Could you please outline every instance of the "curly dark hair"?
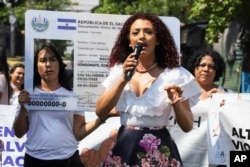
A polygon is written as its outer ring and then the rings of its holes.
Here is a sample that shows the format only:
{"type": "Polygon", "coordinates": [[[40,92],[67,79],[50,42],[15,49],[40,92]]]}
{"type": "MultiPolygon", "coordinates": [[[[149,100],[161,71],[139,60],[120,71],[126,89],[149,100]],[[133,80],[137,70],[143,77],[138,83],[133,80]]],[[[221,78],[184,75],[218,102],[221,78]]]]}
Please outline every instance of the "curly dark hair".
{"type": "Polygon", "coordinates": [[[66,65],[63,61],[59,51],[52,45],[50,44],[43,44],[35,51],[34,64],[34,78],[33,85],[34,87],[40,85],[41,83],[41,78],[38,72],[37,66],[38,60],[38,56],[40,51],[44,49],[49,50],[54,54],[57,59],[59,63],[59,72],[58,76],[60,85],[65,88],[69,90],[72,90],[72,86],[71,88],[69,81],[71,80],[67,77],[66,70],[66,65]]]}
{"type": "Polygon", "coordinates": [[[219,81],[220,77],[223,76],[224,73],[226,69],[226,66],[224,60],[219,53],[213,50],[209,49],[204,49],[206,50],[199,50],[195,52],[194,53],[189,59],[187,63],[187,67],[186,67],[188,71],[194,75],[195,68],[197,68],[199,66],[200,62],[201,61],[203,57],[207,56],[211,56],[213,60],[215,68],[214,66],[216,73],[214,80],[215,81],[219,81]]]}
{"type": "Polygon", "coordinates": [[[136,13],[128,18],[123,25],[119,33],[114,46],[113,46],[109,60],[109,67],[113,66],[117,63],[123,63],[126,59],[129,54],[133,52],[133,48],[129,47],[130,41],[129,37],[131,25],[138,19],[140,19],[149,20],[153,25],[154,29],[156,33],[156,37],[159,43],[156,47],[155,49],[156,61],[158,66],[164,68],[168,67],[169,68],[173,68],[179,66],[179,55],[173,38],[168,28],[164,22],[157,16],[153,14],[149,13],[136,13]]]}

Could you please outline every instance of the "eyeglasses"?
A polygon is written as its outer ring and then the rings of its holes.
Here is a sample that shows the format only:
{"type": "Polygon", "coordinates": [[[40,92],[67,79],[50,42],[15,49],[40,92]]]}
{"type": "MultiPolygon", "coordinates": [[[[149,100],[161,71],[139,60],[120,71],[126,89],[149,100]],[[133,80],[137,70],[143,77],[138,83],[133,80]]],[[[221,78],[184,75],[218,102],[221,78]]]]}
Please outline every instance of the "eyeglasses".
{"type": "Polygon", "coordinates": [[[211,64],[207,64],[203,63],[204,64],[199,64],[198,67],[201,68],[205,68],[207,65],[208,69],[213,70],[215,70],[215,66],[211,64]]]}

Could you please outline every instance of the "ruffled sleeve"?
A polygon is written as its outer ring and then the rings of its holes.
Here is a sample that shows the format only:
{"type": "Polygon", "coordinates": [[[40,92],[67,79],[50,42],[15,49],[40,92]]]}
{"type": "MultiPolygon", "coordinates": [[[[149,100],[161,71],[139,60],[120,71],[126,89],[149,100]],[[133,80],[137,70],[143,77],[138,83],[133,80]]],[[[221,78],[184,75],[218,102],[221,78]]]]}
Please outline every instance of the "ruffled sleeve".
{"type": "MultiPolygon", "coordinates": [[[[195,105],[198,100],[199,94],[200,96],[201,91],[199,87],[195,82],[193,75],[186,70],[182,66],[177,68],[171,69],[166,68],[164,71],[148,89],[143,95],[137,97],[134,92],[130,89],[129,84],[127,84],[116,106],[116,109],[122,112],[127,112],[133,115],[138,117],[147,116],[153,117],[154,116],[161,116],[165,112],[170,112],[172,106],[170,105],[168,97],[166,91],[164,90],[164,86],[176,84],[184,89],[183,96],[185,100],[187,99],[191,100],[190,106],[195,105]]],[[[113,86],[119,77],[123,76],[122,74],[122,70],[121,66],[115,66],[111,71],[109,77],[102,83],[107,89],[113,86]]]]}
{"type": "Polygon", "coordinates": [[[191,107],[196,104],[199,100],[199,97],[201,93],[201,89],[200,88],[195,81],[195,79],[193,75],[183,67],[179,67],[179,68],[170,69],[166,69],[161,77],[162,77],[163,81],[163,86],[171,85],[174,84],[179,86],[184,89],[183,94],[184,100],[189,100],[189,103],[191,107]]]}
{"type": "Polygon", "coordinates": [[[188,71],[182,67],[178,67],[180,68],[173,69],[173,72],[170,72],[171,74],[169,77],[166,72],[165,75],[165,82],[163,83],[172,83],[177,85],[183,88],[183,94],[184,100],[185,100],[189,99],[189,103],[191,107],[196,104],[199,100],[199,97],[201,93],[201,89],[200,88],[195,81],[195,79],[193,75],[188,71]],[[173,79],[168,79],[168,77],[172,78],[173,79]]]}

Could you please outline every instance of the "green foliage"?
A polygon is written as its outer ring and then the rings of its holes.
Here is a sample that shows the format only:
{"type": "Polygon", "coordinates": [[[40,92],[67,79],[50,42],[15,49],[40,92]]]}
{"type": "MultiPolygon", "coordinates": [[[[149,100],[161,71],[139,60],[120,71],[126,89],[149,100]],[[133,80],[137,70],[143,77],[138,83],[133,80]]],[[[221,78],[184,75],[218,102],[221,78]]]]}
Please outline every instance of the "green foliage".
{"type": "Polygon", "coordinates": [[[1,9],[0,16],[0,25],[3,24],[8,24],[9,20],[8,22],[9,15],[8,10],[7,8],[1,8],[0,11],[1,9]]]}
{"type": "MultiPolygon", "coordinates": [[[[121,1],[119,2],[115,0],[102,0],[102,5],[101,5],[94,10],[95,13],[99,13],[118,14],[131,14],[137,12],[146,12],[157,13],[158,15],[159,11],[155,9],[156,7],[160,6],[164,8],[164,2],[161,0],[154,2],[154,0],[149,0],[147,1],[143,0],[139,0],[135,1],[129,0],[121,1]]],[[[164,11],[166,10],[161,10],[164,11]]]]}
{"type": "Polygon", "coordinates": [[[9,13],[13,10],[14,15],[17,19],[19,28],[23,29],[24,27],[24,23],[25,13],[26,11],[31,9],[34,10],[49,10],[58,11],[63,10],[67,7],[71,5],[71,1],[69,0],[57,0],[55,1],[51,0],[49,1],[38,0],[34,1],[25,1],[24,3],[17,5],[16,5],[13,7],[9,6],[5,6],[5,7],[1,9],[0,16],[0,18],[2,18],[4,19],[0,19],[0,24],[8,24],[9,13]]]}
{"type": "Polygon", "coordinates": [[[239,23],[244,24],[248,21],[250,14],[249,9],[250,5],[249,0],[194,0],[194,3],[192,8],[191,9],[191,14],[189,19],[195,21],[201,21],[205,20],[209,22],[209,26],[207,30],[206,37],[207,42],[211,44],[218,41],[219,37],[219,33],[223,33],[225,29],[231,21],[237,20],[239,23]]]}
{"type": "Polygon", "coordinates": [[[170,0],[146,0],[148,1],[142,0],[126,0],[122,1],[112,0],[101,0],[101,5],[97,7],[93,10],[94,13],[98,13],[117,14],[132,14],[136,12],[148,12],[153,13],[160,16],[174,16],[178,18],[182,22],[187,22],[188,20],[188,15],[189,9],[192,4],[193,0],[180,0],[176,1],[170,0]]]}
{"type": "MultiPolygon", "coordinates": [[[[148,12],[156,14],[160,16],[173,16],[178,18],[181,22],[188,23],[192,23],[198,21],[208,21],[209,25],[206,35],[206,39],[209,44],[211,44],[218,41],[219,33],[223,32],[230,22],[236,20],[243,25],[250,21],[250,11],[249,13],[250,5],[249,0],[179,0],[175,1],[171,0],[125,0],[121,1],[113,0],[100,0],[101,4],[92,11],[94,13],[122,14],[132,14],[136,12],[148,12]]],[[[46,1],[42,0],[38,0],[34,1],[24,1],[24,3],[14,6],[14,14],[17,18],[19,27],[24,28],[24,22],[25,12],[30,9],[39,10],[46,10],[63,11],[67,7],[71,5],[71,1],[69,0],[46,1]]],[[[11,9],[10,7],[1,8],[0,17],[0,24],[9,24],[8,20],[11,9]]]]}
{"type": "MultiPolygon", "coordinates": [[[[92,10],[95,13],[122,14],[132,14],[136,12],[150,12],[156,14],[160,16],[173,16],[178,18],[182,22],[188,23],[189,10],[191,7],[194,0],[180,0],[176,1],[170,0],[146,0],[148,1],[142,0],[125,0],[121,1],[113,0],[100,0],[101,5],[92,10]]],[[[70,0],[63,0],[51,1],[37,0],[35,1],[24,1],[24,3],[14,6],[14,14],[18,21],[18,25],[22,28],[24,28],[24,22],[25,12],[30,9],[37,10],[52,10],[56,11],[65,10],[66,7],[72,5],[70,0]]],[[[6,7],[2,9],[1,8],[0,17],[0,24],[8,24],[8,19],[9,13],[11,9],[10,7],[6,7]]]]}
{"type": "Polygon", "coordinates": [[[185,23],[189,23],[190,21],[189,19],[190,11],[189,9],[191,8],[194,0],[179,0],[177,1],[169,0],[169,2],[167,3],[169,11],[169,15],[172,16],[174,16],[180,19],[181,21],[181,22],[185,23]]]}

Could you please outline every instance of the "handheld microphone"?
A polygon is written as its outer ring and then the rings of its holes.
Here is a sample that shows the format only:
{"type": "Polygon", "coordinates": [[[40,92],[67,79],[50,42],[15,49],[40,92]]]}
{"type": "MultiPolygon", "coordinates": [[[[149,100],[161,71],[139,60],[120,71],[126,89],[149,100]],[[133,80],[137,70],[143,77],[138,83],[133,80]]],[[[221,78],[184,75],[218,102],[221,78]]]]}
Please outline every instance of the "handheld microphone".
{"type": "MultiPolygon", "coordinates": [[[[142,50],[143,44],[140,42],[139,42],[135,45],[134,52],[135,54],[134,59],[138,60],[141,52],[142,50]]],[[[125,78],[127,79],[125,80],[130,80],[134,72],[134,68],[133,70],[129,70],[126,74],[125,78]]]]}

